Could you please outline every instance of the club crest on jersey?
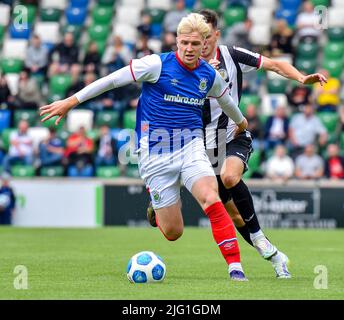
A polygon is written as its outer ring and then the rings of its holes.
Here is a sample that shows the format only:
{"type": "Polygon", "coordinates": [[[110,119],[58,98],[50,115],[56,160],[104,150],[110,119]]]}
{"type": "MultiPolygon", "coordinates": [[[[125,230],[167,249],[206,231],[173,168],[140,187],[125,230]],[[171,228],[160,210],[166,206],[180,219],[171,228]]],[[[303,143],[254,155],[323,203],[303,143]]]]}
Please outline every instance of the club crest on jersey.
{"type": "Polygon", "coordinates": [[[228,74],[226,70],[227,69],[222,69],[218,70],[218,71],[223,79],[226,80],[227,80],[228,76],[228,74]]]}
{"type": "Polygon", "coordinates": [[[151,195],[153,199],[153,200],[155,203],[159,203],[161,199],[160,196],[160,194],[155,190],[154,189],[151,193],[151,195]]]}
{"type": "Polygon", "coordinates": [[[207,90],[207,84],[208,80],[206,78],[202,78],[200,81],[199,87],[199,91],[202,92],[206,92],[207,90]]]}

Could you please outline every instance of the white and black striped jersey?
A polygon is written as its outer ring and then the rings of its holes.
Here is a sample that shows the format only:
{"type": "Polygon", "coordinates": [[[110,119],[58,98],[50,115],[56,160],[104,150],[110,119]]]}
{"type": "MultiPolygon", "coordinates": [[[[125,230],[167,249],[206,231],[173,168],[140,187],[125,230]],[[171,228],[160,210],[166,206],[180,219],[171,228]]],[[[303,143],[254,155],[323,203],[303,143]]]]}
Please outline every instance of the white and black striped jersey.
{"type": "MultiPolygon", "coordinates": [[[[261,55],[239,47],[228,47],[224,45],[219,45],[217,50],[215,59],[221,62],[218,66],[218,71],[228,84],[231,96],[236,104],[239,105],[241,97],[242,87],[242,74],[254,70],[261,68],[263,64],[263,58],[261,55]]],[[[205,101],[203,112],[203,124],[205,131],[205,143],[206,149],[216,149],[219,138],[219,132],[226,130],[226,143],[230,142],[234,137],[234,133],[236,128],[236,124],[226,116],[217,102],[216,99],[210,98],[205,101]]]]}

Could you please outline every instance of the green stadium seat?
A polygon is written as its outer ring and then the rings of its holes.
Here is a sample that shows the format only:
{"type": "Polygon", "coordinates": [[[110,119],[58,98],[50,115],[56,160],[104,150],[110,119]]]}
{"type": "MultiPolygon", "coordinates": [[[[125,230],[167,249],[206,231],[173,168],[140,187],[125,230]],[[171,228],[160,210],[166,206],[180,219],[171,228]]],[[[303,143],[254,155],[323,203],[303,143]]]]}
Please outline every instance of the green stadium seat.
{"type": "Polygon", "coordinates": [[[251,172],[258,171],[260,167],[261,158],[261,154],[260,151],[253,151],[249,159],[248,164],[249,168],[253,171],[251,172]]]}
{"type": "Polygon", "coordinates": [[[109,27],[104,25],[97,24],[95,25],[91,25],[88,29],[88,33],[90,40],[97,41],[104,40],[102,41],[106,40],[109,34],[109,27]]]}
{"type": "Polygon", "coordinates": [[[113,128],[119,127],[119,113],[116,111],[99,111],[96,115],[95,121],[95,125],[98,127],[103,125],[107,125],[108,127],[113,128]]]}
{"type": "Polygon", "coordinates": [[[152,23],[157,24],[161,24],[163,21],[164,17],[166,13],[166,11],[161,9],[155,8],[150,9],[146,10],[146,13],[150,15],[152,20],[152,23]]]}
{"type": "Polygon", "coordinates": [[[98,5],[105,6],[113,6],[115,2],[115,0],[98,0],[98,5]]]}
{"type": "MultiPolygon", "coordinates": [[[[62,118],[57,126],[55,124],[56,119],[57,121],[58,115],[47,120],[46,121],[41,123],[43,127],[49,128],[51,127],[56,129],[57,130],[61,130],[64,126],[66,119],[64,118],[62,118]]],[[[45,115],[41,117],[41,119],[45,117],[45,115]]]]}
{"type": "Polygon", "coordinates": [[[259,114],[259,119],[263,127],[264,127],[266,123],[268,118],[269,118],[269,115],[265,114],[259,114]]]}
{"type": "Polygon", "coordinates": [[[242,7],[230,7],[225,10],[223,14],[223,18],[226,26],[231,26],[235,24],[236,23],[244,21],[246,18],[246,10],[242,7]]]}
{"type": "Polygon", "coordinates": [[[62,29],[62,33],[64,34],[68,33],[72,33],[74,36],[75,42],[78,42],[82,33],[82,26],[76,25],[72,25],[66,24],[62,29]]]}
{"type": "Polygon", "coordinates": [[[86,136],[94,141],[99,137],[99,131],[96,127],[95,129],[88,130],[86,134],[88,135],[86,136]]]}
{"type": "Polygon", "coordinates": [[[116,166],[100,166],[102,167],[97,167],[96,172],[96,176],[99,178],[112,178],[119,177],[121,172],[120,173],[120,168],[116,166]]]}
{"type": "MultiPolygon", "coordinates": [[[[21,5],[27,8],[27,20],[28,24],[32,25],[34,21],[36,16],[37,7],[33,5],[23,5],[25,4],[21,5]]],[[[15,10],[15,6],[13,10],[13,15],[12,17],[13,21],[17,21],[18,20],[14,20],[19,16],[21,19],[20,18],[19,22],[22,22],[23,11],[21,10],[15,10]]]]}
{"type": "Polygon", "coordinates": [[[67,90],[68,90],[72,83],[72,80],[71,75],[67,74],[61,74],[50,77],[49,90],[51,94],[58,94],[65,95],[67,90]]]}
{"type": "MultiPolygon", "coordinates": [[[[105,40],[97,40],[92,42],[94,42],[96,43],[98,52],[101,56],[104,54],[106,47],[107,39],[103,39],[105,40]]],[[[84,47],[83,46],[84,51],[87,51],[88,48],[92,41],[92,40],[88,40],[90,41],[85,42],[84,47]]]]}
{"type": "Polygon", "coordinates": [[[337,112],[318,112],[317,115],[330,134],[335,132],[339,121],[339,117],[337,112]]]}
{"type": "Polygon", "coordinates": [[[15,111],[14,112],[14,126],[17,127],[19,122],[22,120],[24,120],[28,121],[30,127],[31,126],[35,126],[37,122],[38,116],[38,112],[35,110],[17,110],[15,111]]]}
{"type": "Polygon", "coordinates": [[[260,98],[258,95],[252,94],[243,94],[240,101],[240,105],[239,105],[241,110],[245,115],[247,107],[247,106],[251,104],[253,104],[256,106],[258,106],[260,102],[260,98]]]}
{"type": "Polygon", "coordinates": [[[59,22],[61,15],[61,10],[60,10],[56,8],[41,8],[40,11],[40,17],[41,21],[48,22],[59,22]]]}
{"type": "Polygon", "coordinates": [[[1,69],[4,74],[11,73],[18,73],[22,70],[23,66],[23,61],[19,59],[13,58],[6,58],[1,60],[1,69]]]}
{"type": "Polygon", "coordinates": [[[343,132],[340,136],[340,149],[344,150],[344,134],[343,132]]]}
{"type": "Polygon", "coordinates": [[[48,98],[47,96],[47,101],[49,104],[62,99],[65,97],[65,94],[57,93],[49,93],[48,98]]]}
{"type": "Polygon", "coordinates": [[[95,6],[92,10],[92,19],[94,24],[97,25],[109,25],[111,22],[113,14],[112,10],[110,10],[108,6],[95,6]]]}
{"type": "Polygon", "coordinates": [[[9,142],[11,133],[16,131],[18,129],[11,128],[7,128],[3,130],[1,135],[2,143],[2,148],[7,152],[9,148],[9,142]]]}
{"type": "Polygon", "coordinates": [[[62,166],[51,166],[47,167],[42,167],[40,174],[43,177],[62,177],[64,174],[64,167],[62,166]]]}
{"type": "Polygon", "coordinates": [[[318,66],[317,65],[317,60],[315,59],[309,59],[297,58],[295,63],[295,67],[299,70],[302,71],[307,74],[315,73],[316,70],[318,66]]]}
{"type": "Polygon", "coordinates": [[[201,0],[200,3],[202,8],[212,9],[213,10],[218,11],[221,4],[222,0],[201,0]]]}
{"type": "Polygon", "coordinates": [[[139,169],[138,171],[138,166],[136,165],[128,165],[126,169],[126,175],[127,177],[136,178],[140,178],[139,169]]]}
{"type": "Polygon", "coordinates": [[[331,60],[332,59],[342,59],[344,54],[344,43],[336,42],[328,42],[325,47],[324,51],[325,59],[331,60]]]}
{"type": "Polygon", "coordinates": [[[297,56],[303,58],[303,59],[308,58],[309,58],[313,59],[317,57],[317,55],[319,48],[318,44],[314,42],[315,43],[300,43],[297,48],[297,56]]]}
{"type": "Polygon", "coordinates": [[[344,28],[342,27],[331,27],[333,28],[329,28],[327,32],[329,41],[333,42],[335,41],[340,42],[344,41],[344,28]]]}
{"type": "Polygon", "coordinates": [[[13,165],[11,168],[11,172],[13,177],[29,178],[35,176],[35,170],[33,166],[27,165],[13,165]]]}
{"type": "Polygon", "coordinates": [[[314,6],[318,6],[320,5],[328,7],[330,3],[330,0],[311,0],[311,2],[312,2],[314,6]]]}
{"type": "Polygon", "coordinates": [[[125,128],[130,129],[135,129],[136,123],[136,110],[129,110],[124,113],[123,122],[124,129],[125,128]]]}
{"type": "Polygon", "coordinates": [[[283,79],[269,79],[267,85],[268,92],[273,94],[278,93],[285,93],[288,85],[288,81],[283,79]]]}
{"type": "Polygon", "coordinates": [[[64,130],[63,128],[61,129],[56,132],[56,136],[60,138],[63,142],[65,144],[67,140],[70,135],[70,132],[66,130],[64,130]]]}
{"type": "Polygon", "coordinates": [[[343,65],[343,60],[342,58],[340,59],[324,59],[323,64],[323,68],[324,68],[329,71],[329,72],[331,76],[336,78],[340,78],[341,75],[343,70],[344,64],[343,65]]]}
{"type": "Polygon", "coordinates": [[[5,26],[1,25],[0,26],[0,46],[2,44],[5,32],[5,26]]]}

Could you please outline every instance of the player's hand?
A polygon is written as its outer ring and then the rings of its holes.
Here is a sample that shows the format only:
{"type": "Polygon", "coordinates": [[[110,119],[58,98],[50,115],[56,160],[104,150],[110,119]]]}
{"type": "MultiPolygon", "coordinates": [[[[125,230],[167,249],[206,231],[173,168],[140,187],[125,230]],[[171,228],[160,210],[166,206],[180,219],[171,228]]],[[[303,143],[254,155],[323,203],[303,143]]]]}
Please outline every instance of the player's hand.
{"type": "Polygon", "coordinates": [[[218,67],[220,63],[221,62],[215,59],[210,59],[208,63],[215,69],[218,69],[218,67]]]}
{"type": "Polygon", "coordinates": [[[237,123],[237,128],[235,133],[235,137],[236,136],[247,129],[248,125],[248,123],[245,117],[242,122],[238,124],[237,123]]]}
{"type": "Polygon", "coordinates": [[[40,116],[47,115],[42,120],[41,118],[41,122],[44,122],[51,118],[55,116],[59,116],[58,117],[55,122],[55,125],[58,125],[62,118],[66,116],[66,115],[72,108],[78,104],[78,100],[73,96],[71,97],[63,100],[59,100],[52,103],[48,105],[42,106],[40,109],[40,116]]]}
{"type": "Polygon", "coordinates": [[[316,74],[311,74],[304,77],[302,83],[305,84],[312,84],[317,83],[319,82],[322,87],[326,82],[327,84],[327,78],[323,75],[319,73],[314,73],[316,74]]]}

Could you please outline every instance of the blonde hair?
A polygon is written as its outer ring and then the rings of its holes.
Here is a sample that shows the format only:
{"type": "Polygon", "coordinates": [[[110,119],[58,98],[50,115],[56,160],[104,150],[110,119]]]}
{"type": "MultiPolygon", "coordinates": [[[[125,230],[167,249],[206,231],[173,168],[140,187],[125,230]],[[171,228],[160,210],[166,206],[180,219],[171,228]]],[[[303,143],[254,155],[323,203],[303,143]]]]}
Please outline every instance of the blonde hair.
{"type": "Polygon", "coordinates": [[[191,13],[185,17],[183,17],[178,26],[177,31],[177,35],[193,33],[191,32],[198,32],[205,39],[208,35],[210,33],[210,29],[203,15],[195,13],[191,13]]]}

